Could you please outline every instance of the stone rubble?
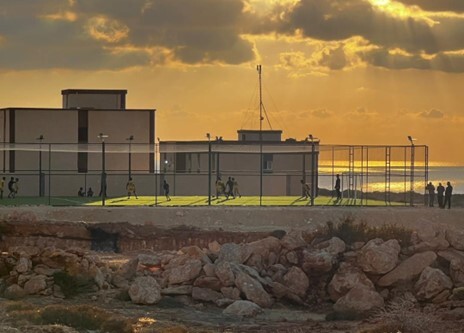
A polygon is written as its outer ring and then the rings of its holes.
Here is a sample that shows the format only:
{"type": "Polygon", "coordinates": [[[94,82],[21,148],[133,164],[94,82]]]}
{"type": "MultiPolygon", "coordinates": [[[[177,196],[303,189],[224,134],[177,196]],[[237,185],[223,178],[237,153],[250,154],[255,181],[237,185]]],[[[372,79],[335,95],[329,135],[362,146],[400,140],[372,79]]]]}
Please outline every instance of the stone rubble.
{"type": "Polygon", "coordinates": [[[301,231],[292,231],[280,238],[270,236],[254,242],[240,244],[211,242],[207,247],[189,246],[176,251],[144,252],[117,266],[103,262],[98,255],[76,248],[70,248],[66,250],[49,247],[15,246],[2,253],[0,259],[0,296],[10,299],[17,299],[33,295],[50,296],[60,298],[66,297],[56,281],[56,273],[66,273],[69,277],[83,278],[91,282],[93,290],[121,290],[127,292],[132,302],[138,304],[152,305],[160,302],[163,297],[187,297],[196,302],[203,302],[225,307],[224,314],[235,316],[254,316],[284,300],[303,306],[312,306],[332,301],[334,314],[364,317],[369,311],[384,305],[399,294],[407,294],[417,302],[428,303],[440,303],[457,298],[464,283],[464,247],[460,235],[425,228],[413,235],[412,246],[402,249],[397,239],[371,239],[365,243],[359,242],[348,245],[339,238],[306,240],[301,231]],[[409,286],[406,292],[399,287],[409,286]]]}

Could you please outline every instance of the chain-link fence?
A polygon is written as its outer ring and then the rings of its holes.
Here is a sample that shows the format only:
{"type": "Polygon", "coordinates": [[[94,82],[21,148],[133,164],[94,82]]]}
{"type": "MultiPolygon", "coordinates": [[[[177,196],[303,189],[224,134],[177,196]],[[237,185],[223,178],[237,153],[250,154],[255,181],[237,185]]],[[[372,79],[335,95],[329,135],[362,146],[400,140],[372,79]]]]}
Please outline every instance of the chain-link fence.
{"type": "Polygon", "coordinates": [[[281,205],[291,205],[305,195],[305,186],[310,197],[307,205],[373,205],[413,205],[424,204],[422,195],[428,180],[428,146],[356,146],[322,145],[312,142],[245,144],[230,141],[224,142],[202,142],[193,144],[165,143],[147,145],[130,143],[72,144],[1,144],[0,164],[3,168],[4,185],[3,194],[5,198],[17,187],[16,200],[29,197],[34,204],[64,205],[85,204],[105,204],[105,199],[117,205],[119,199],[122,205],[127,194],[126,185],[129,178],[133,178],[139,197],[144,197],[143,205],[156,205],[164,200],[165,181],[169,185],[170,197],[191,197],[178,204],[195,205],[206,205],[217,200],[223,200],[233,186],[230,196],[241,196],[240,205],[257,205],[279,204],[278,198],[290,198],[281,205]],[[335,190],[337,175],[340,179],[340,200],[335,190]]]}

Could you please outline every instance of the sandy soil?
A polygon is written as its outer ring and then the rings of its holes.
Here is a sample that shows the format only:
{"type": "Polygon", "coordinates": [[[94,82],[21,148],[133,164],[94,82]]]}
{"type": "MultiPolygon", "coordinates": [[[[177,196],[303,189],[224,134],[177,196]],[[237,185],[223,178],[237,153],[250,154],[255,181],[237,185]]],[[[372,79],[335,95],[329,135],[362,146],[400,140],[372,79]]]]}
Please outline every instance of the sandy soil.
{"type": "Polygon", "coordinates": [[[115,208],[93,207],[56,207],[39,206],[35,207],[0,207],[0,219],[10,219],[36,221],[57,221],[61,222],[84,221],[88,223],[99,222],[126,222],[136,225],[150,225],[163,228],[171,228],[185,225],[207,230],[217,230],[246,232],[253,231],[264,231],[315,228],[329,221],[337,222],[351,216],[357,221],[364,221],[372,225],[391,224],[400,224],[415,229],[419,228],[426,223],[450,226],[460,229],[464,229],[464,208],[460,208],[448,210],[444,209],[420,207],[318,207],[253,207],[181,207],[177,208],[165,207],[119,207],[115,208]]]}

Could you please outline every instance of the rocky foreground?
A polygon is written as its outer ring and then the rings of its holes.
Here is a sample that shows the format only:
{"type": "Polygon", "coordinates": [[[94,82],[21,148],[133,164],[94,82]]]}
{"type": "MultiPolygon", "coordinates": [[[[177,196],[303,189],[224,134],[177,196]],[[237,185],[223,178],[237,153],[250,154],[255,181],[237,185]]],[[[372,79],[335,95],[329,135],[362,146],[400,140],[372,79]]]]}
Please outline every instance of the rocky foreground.
{"type": "MultiPolygon", "coordinates": [[[[197,309],[199,304],[220,309],[224,318],[236,318],[245,323],[268,309],[292,306],[310,313],[323,313],[326,319],[364,320],[365,332],[418,332],[437,331],[437,325],[448,332],[462,332],[461,323],[464,318],[464,257],[464,232],[452,229],[445,230],[432,225],[426,225],[413,232],[405,231],[401,239],[374,238],[361,241],[349,236],[346,241],[334,236],[334,230],[297,230],[276,232],[271,236],[248,243],[226,243],[210,242],[207,247],[188,246],[176,251],[141,251],[118,261],[106,260],[107,254],[88,251],[77,248],[59,248],[34,244],[11,246],[2,253],[0,259],[0,296],[12,300],[22,300],[32,297],[46,297],[57,302],[83,294],[90,295],[90,299],[100,297],[123,299],[129,304],[139,304],[154,310],[163,299],[176,299],[197,309]]],[[[134,328],[126,332],[138,331],[134,328]]]]}

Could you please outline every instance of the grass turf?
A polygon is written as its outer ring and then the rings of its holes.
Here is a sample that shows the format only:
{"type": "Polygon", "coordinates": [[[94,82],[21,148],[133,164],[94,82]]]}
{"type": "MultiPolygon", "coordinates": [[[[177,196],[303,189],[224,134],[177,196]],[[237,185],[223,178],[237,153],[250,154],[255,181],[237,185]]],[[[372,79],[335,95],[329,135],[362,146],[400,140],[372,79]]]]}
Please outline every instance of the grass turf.
{"type": "MultiPolygon", "coordinates": [[[[167,201],[164,196],[139,196],[137,200],[134,196],[129,199],[125,197],[120,197],[108,198],[104,201],[106,206],[168,206],[208,206],[208,196],[175,196],[171,197],[171,201],[167,201]]],[[[13,199],[5,198],[0,201],[0,206],[36,206],[41,205],[64,206],[102,206],[101,198],[97,197],[90,198],[74,197],[18,197],[13,199]]],[[[402,206],[406,204],[399,202],[393,202],[389,203],[379,200],[366,200],[361,204],[361,199],[343,199],[338,203],[333,198],[325,196],[316,197],[314,204],[317,206],[402,206]]],[[[310,200],[295,196],[263,196],[261,199],[261,206],[310,206],[310,200]]],[[[242,196],[241,198],[231,199],[226,199],[225,197],[215,198],[211,198],[211,206],[260,206],[260,200],[259,196],[242,196]]]]}

